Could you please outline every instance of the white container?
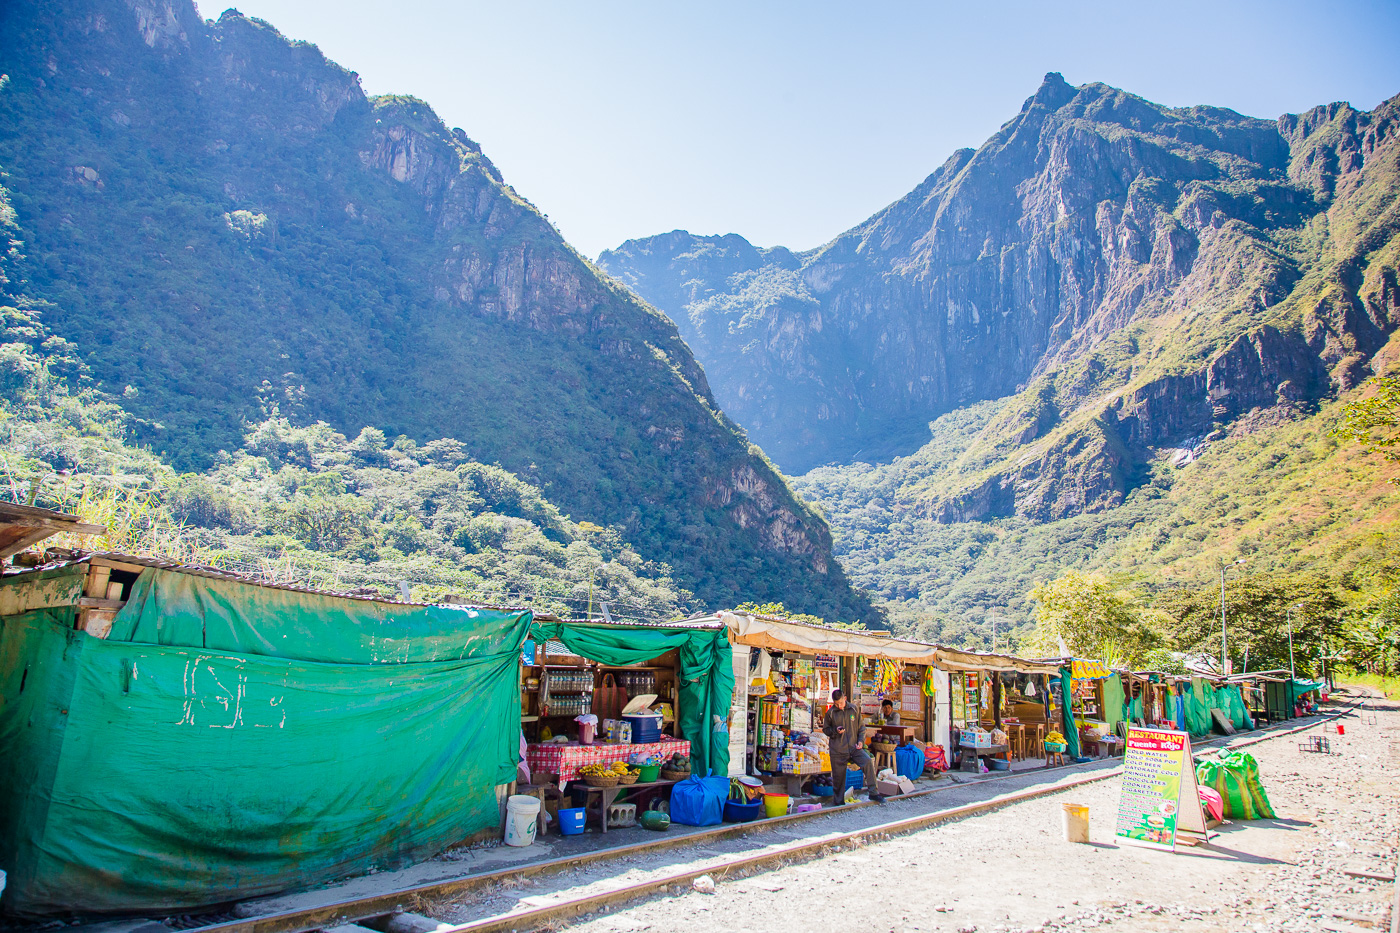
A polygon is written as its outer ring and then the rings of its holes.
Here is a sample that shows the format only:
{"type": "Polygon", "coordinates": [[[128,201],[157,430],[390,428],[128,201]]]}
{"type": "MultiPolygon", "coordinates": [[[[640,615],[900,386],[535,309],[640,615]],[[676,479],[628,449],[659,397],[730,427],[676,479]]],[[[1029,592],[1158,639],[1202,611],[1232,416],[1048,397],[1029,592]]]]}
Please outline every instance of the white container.
{"type": "Polygon", "coordinates": [[[506,846],[528,846],[532,844],[536,836],[540,802],[538,798],[527,795],[511,795],[507,800],[506,825],[504,839],[506,846]]]}
{"type": "Polygon", "coordinates": [[[1066,841],[1074,843],[1089,843],[1089,808],[1085,805],[1074,803],[1063,803],[1062,808],[1063,824],[1066,841]]]}

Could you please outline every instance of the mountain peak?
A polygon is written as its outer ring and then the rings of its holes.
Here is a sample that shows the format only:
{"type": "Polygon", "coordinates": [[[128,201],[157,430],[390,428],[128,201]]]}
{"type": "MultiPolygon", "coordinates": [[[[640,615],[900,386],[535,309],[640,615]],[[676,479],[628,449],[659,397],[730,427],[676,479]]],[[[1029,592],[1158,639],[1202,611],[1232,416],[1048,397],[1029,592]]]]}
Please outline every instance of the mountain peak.
{"type": "Polygon", "coordinates": [[[1038,104],[1047,110],[1055,110],[1072,100],[1076,93],[1076,89],[1066,81],[1059,72],[1048,72],[1044,77],[1042,83],[1034,95],[1026,101],[1022,109],[1022,113],[1038,104]]]}

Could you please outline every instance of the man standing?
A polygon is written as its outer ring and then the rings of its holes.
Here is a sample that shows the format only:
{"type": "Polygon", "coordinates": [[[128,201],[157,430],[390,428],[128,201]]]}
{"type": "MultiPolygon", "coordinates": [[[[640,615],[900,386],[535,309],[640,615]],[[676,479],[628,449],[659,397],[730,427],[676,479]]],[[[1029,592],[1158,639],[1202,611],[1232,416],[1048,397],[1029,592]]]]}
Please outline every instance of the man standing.
{"type": "Polygon", "coordinates": [[[830,740],[830,755],[834,797],[833,803],[838,806],[844,803],[847,763],[855,763],[862,768],[871,801],[881,802],[886,798],[877,792],[873,760],[864,747],[865,726],[858,712],[850,707],[844,692],[838,689],[832,692],[833,705],[827,712],[822,731],[830,740]]]}

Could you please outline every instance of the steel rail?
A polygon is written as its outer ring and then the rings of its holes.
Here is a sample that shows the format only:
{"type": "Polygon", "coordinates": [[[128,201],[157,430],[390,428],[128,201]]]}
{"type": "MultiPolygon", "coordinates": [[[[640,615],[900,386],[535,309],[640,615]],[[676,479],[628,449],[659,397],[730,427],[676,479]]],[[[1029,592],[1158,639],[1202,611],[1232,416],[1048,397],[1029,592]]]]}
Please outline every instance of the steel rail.
{"type": "MultiPolygon", "coordinates": [[[[722,878],[737,872],[748,872],[841,848],[853,847],[893,835],[907,833],[1118,776],[1123,772],[1120,766],[955,807],[875,825],[851,832],[826,834],[699,868],[687,868],[609,891],[597,892],[453,926],[444,925],[435,933],[487,933],[533,929],[619,903],[644,897],[708,874],[722,878]]],[[[832,815],[828,809],[658,839],[496,871],[471,875],[320,905],[192,928],[183,933],[303,933],[420,909],[425,902],[463,896],[533,876],[639,854],[773,831],[810,818],[832,815]]],[[[1305,731],[1353,711],[1356,705],[1319,717],[1318,721],[1285,729],[1272,728],[1264,735],[1231,742],[1232,736],[1220,736],[1202,743],[1197,748],[1225,743],[1233,747],[1243,747],[1305,731]]],[[[958,785],[948,784],[901,797],[930,795],[958,785]]],[[[993,781],[1035,774],[1039,771],[1012,772],[993,781]]]]}

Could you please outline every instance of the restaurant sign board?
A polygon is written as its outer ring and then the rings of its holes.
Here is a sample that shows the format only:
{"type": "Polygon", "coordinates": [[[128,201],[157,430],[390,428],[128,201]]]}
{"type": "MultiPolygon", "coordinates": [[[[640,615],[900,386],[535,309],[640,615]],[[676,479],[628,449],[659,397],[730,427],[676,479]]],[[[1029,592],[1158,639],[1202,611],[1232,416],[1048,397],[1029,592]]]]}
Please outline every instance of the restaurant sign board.
{"type": "Polygon", "coordinates": [[[1204,813],[1197,788],[1189,734],[1165,729],[1129,727],[1127,731],[1116,835],[1123,843],[1173,851],[1180,833],[1208,839],[1204,813]]]}

